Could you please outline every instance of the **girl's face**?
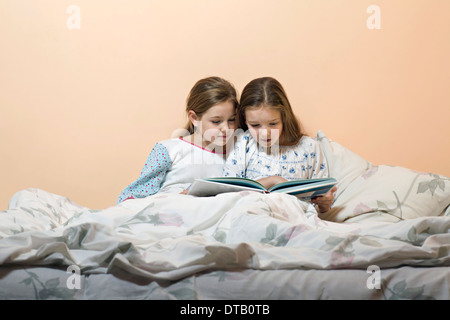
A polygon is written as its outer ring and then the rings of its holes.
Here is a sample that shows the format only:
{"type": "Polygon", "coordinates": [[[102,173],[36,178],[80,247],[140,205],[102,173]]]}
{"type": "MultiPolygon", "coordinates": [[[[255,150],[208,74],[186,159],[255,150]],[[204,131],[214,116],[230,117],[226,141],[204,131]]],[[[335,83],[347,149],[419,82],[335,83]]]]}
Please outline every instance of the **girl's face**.
{"type": "Polygon", "coordinates": [[[202,146],[209,149],[213,149],[216,146],[222,147],[226,145],[229,140],[233,135],[236,128],[235,118],[236,116],[236,111],[234,105],[231,101],[226,101],[209,108],[200,118],[195,116],[196,119],[193,120],[194,126],[197,126],[196,133],[201,133],[202,141],[202,146]]]}
{"type": "Polygon", "coordinates": [[[245,115],[246,123],[253,138],[257,141],[260,146],[265,147],[269,147],[273,146],[278,143],[283,129],[283,125],[280,111],[276,110],[276,109],[264,106],[258,107],[245,110],[245,115]]]}

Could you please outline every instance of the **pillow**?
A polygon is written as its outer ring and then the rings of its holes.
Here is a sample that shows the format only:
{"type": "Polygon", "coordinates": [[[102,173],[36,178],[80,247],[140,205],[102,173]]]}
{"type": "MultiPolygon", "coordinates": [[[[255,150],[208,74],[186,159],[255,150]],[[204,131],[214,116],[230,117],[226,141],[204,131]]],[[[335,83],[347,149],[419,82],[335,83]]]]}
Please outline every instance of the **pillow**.
{"type": "Polygon", "coordinates": [[[444,215],[449,211],[450,201],[450,178],[432,173],[424,173],[397,166],[380,165],[375,166],[337,143],[330,140],[319,130],[316,138],[321,145],[325,156],[329,164],[330,176],[335,178],[339,181],[333,208],[321,218],[332,221],[343,222],[361,221],[364,216],[368,220],[395,221],[420,217],[444,215]]]}
{"type": "Polygon", "coordinates": [[[316,135],[316,139],[321,147],[328,164],[329,171],[329,175],[338,181],[336,194],[336,198],[346,189],[349,184],[372,166],[372,164],[338,143],[329,139],[323,132],[319,130],[316,135]]]}
{"type": "Polygon", "coordinates": [[[386,219],[398,218],[398,220],[415,218],[427,216],[436,216],[443,215],[450,204],[450,179],[444,176],[431,173],[424,173],[397,166],[378,165],[373,167],[362,174],[349,185],[335,200],[333,207],[335,213],[333,221],[343,221],[363,214],[374,213],[389,215],[386,219]]]}

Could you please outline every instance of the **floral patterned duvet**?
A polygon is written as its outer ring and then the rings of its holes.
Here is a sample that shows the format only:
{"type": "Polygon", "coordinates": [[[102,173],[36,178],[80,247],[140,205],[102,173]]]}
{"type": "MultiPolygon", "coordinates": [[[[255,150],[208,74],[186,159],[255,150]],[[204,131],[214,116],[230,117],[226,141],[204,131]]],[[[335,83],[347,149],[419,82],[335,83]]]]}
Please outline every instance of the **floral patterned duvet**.
{"type": "Polygon", "coordinates": [[[119,205],[100,210],[93,210],[78,205],[67,198],[38,189],[27,189],[19,192],[11,199],[9,209],[0,213],[0,299],[289,299],[450,299],[450,215],[426,216],[393,222],[367,220],[350,223],[340,223],[327,221],[319,217],[311,205],[292,196],[280,194],[262,194],[254,192],[226,193],[214,197],[200,198],[176,194],[160,194],[142,199],[128,200],[119,205]]]}

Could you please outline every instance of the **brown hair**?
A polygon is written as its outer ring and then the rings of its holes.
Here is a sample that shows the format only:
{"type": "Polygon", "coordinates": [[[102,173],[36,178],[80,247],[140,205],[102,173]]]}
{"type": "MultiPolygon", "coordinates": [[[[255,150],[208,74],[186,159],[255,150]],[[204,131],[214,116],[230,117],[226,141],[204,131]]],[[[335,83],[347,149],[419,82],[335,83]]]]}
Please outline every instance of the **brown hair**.
{"type": "MultiPolygon", "coordinates": [[[[201,118],[204,113],[210,108],[220,103],[231,101],[236,109],[238,106],[238,100],[236,91],[233,85],[228,81],[219,77],[212,76],[202,79],[196,82],[189,94],[186,101],[186,112],[193,111],[195,112],[197,116],[201,118]]],[[[192,134],[194,132],[194,127],[189,120],[185,128],[192,134]]]]}
{"type": "Polygon", "coordinates": [[[280,145],[294,145],[298,143],[304,134],[301,129],[301,125],[294,114],[286,93],[283,87],[276,79],[269,77],[261,77],[253,80],[246,85],[243,90],[237,112],[237,119],[239,127],[244,130],[248,129],[245,118],[245,111],[249,108],[257,108],[262,106],[276,109],[280,112],[283,128],[280,138],[280,145]]]}

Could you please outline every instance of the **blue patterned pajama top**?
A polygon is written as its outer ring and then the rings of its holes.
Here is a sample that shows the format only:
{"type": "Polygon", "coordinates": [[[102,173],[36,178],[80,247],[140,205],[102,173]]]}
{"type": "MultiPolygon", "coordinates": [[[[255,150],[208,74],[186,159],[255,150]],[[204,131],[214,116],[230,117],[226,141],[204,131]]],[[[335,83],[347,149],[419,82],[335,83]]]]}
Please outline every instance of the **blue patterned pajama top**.
{"type": "Polygon", "coordinates": [[[248,131],[237,136],[237,138],[234,149],[230,153],[224,167],[223,176],[240,177],[252,179],[256,180],[270,176],[277,175],[289,180],[320,178],[325,178],[329,176],[328,167],[325,157],[318,142],[314,139],[307,136],[303,136],[297,145],[291,146],[280,146],[278,152],[267,154],[264,148],[259,146],[248,131]]]}

